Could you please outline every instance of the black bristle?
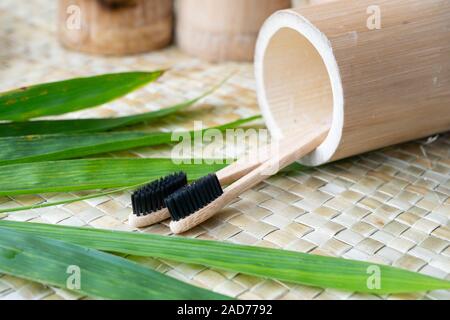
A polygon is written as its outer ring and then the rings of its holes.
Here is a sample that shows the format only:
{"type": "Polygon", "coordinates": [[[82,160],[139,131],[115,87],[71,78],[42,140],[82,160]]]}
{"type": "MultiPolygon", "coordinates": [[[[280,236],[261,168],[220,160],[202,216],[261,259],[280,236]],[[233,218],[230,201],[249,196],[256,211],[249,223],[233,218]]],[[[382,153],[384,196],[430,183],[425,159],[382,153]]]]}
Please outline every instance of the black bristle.
{"type": "Polygon", "coordinates": [[[182,188],[165,198],[165,204],[171,215],[172,220],[178,221],[183,219],[203,208],[218,198],[223,194],[223,190],[220,184],[219,180],[215,174],[211,174],[200,179],[193,183],[182,188]]]}
{"type": "Polygon", "coordinates": [[[187,185],[187,175],[183,172],[179,172],[160,179],[142,187],[134,192],[131,197],[132,203],[133,213],[138,216],[144,216],[165,208],[165,204],[164,199],[171,194],[187,185]]]}

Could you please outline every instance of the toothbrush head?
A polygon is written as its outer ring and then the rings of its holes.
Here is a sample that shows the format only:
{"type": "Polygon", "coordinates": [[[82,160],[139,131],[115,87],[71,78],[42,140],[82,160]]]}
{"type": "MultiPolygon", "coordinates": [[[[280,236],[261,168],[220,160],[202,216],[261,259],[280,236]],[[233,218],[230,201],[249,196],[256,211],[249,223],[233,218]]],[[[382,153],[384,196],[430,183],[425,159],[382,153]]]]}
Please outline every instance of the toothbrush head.
{"type": "Polygon", "coordinates": [[[187,185],[165,198],[165,206],[168,208],[173,221],[179,221],[193,214],[206,206],[218,198],[223,194],[223,190],[220,184],[220,182],[216,174],[211,174],[204,177],[189,185],[187,185]]]}
{"type": "Polygon", "coordinates": [[[132,201],[133,214],[137,216],[145,216],[161,210],[166,207],[164,199],[173,193],[187,185],[187,175],[183,172],[179,172],[162,178],[142,187],[134,192],[131,197],[132,201]]]}

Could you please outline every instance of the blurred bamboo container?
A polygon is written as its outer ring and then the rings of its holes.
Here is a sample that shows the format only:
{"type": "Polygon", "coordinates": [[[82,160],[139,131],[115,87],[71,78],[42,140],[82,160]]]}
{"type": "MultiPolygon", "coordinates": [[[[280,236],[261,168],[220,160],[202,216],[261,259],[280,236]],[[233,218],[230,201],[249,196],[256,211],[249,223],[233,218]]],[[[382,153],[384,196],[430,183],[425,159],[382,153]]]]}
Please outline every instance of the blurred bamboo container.
{"type": "Polygon", "coordinates": [[[450,2],[446,0],[378,0],[375,7],[373,0],[341,0],[336,2],[277,12],[267,20],[261,30],[256,49],[255,68],[259,103],[271,133],[276,138],[302,134],[302,128],[311,123],[328,121],[331,128],[325,141],[312,153],[299,161],[308,165],[317,165],[403,142],[425,137],[450,130],[450,2]]]}
{"type": "Polygon", "coordinates": [[[179,0],[177,4],[177,38],[178,44],[185,52],[209,61],[217,62],[230,60],[239,61],[252,61],[257,36],[259,29],[266,18],[279,9],[290,8],[291,0],[179,0]]]}
{"type": "Polygon", "coordinates": [[[172,0],[59,0],[59,37],[61,42],[65,47],[75,50],[90,53],[108,55],[123,55],[140,53],[162,48],[171,43],[173,18],[172,0]]]}

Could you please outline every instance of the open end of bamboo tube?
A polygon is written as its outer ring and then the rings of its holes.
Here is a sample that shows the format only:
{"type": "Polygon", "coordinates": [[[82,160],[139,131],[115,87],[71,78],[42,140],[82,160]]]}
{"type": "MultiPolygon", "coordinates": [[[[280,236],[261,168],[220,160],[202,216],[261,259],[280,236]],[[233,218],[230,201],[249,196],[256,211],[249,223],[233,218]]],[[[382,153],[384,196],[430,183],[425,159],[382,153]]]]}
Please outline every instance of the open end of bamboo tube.
{"type": "Polygon", "coordinates": [[[331,128],[325,141],[314,151],[298,161],[304,165],[315,166],[328,162],[335,152],[341,140],[343,124],[344,107],[343,90],[337,63],[328,40],[321,32],[308,21],[296,12],[289,10],[284,10],[276,13],[269,18],[261,29],[256,49],[255,60],[255,68],[259,103],[271,134],[276,140],[302,134],[302,127],[328,120],[331,128]]]}

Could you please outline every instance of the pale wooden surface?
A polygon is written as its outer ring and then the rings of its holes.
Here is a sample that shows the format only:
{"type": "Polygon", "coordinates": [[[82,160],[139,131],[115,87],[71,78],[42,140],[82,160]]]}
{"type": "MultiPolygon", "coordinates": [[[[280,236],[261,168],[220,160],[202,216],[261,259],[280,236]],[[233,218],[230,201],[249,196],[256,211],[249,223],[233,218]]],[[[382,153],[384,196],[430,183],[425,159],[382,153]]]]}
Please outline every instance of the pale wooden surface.
{"type": "MultiPolygon", "coordinates": [[[[272,247],[385,263],[439,277],[449,279],[450,261],[450,135],[446,134],[429,144],[422,140],[363,155],[311,170],[273,177],[242,195],[219,215],[191,231],[187,236],[198,238],[272,247]]],[[[195,96],[233,70],[240,71],[226,86],[195,109],[195,114],[184,113],[170,118],[176,123],[160,122],[159,129],[188,128],[194,119],[202,118],[212,125],[255,114],[257,109],[251,65],[241,64],[210,65],[189,57],[172,48],[156,53],[128,58],[96,58],[62,50],[57,43],[54,24],[55,8],[45,0],[25,1],[1,0],[0,5],[0,38],[3,45],[0,54],[0,84],[3,90],[25,84],[67,78],[72,76],[131,69],[153,69],[172,66],[172,70],[161,81],[129,96],[122,100],[97,109],[78,113],[82,116],[114,116],[149,110],[195,96]]],[[[450,299],[449,291],[438,291],[426,294],[394,295],[379,297],[294,285],[195,266],[153,259],[132,258],[171,276],[242,299],[357,299],[361,298],[416,299],[450,299]]],[[[8,219],[121,230],[131,230],[125,221],[131,211],[129,194],[120,194],[60,207],[13,214],[8,219]]],[[[51,288],[9,276],[0,276],[0,297],[4,299],[77,299],[82,298],[63,290],[51,288]]],[[[38,203],[46,199],[58,199],[65,195],[44,195],[0,198],[0,208],[38,203]]],[[[168,154],[166,147],[151,149],[145,148],[114,154],[133,157],[168,154]]],[[[161,234],[171,234],[167,223],[149,228],[143,231],[161,234]]]]}

